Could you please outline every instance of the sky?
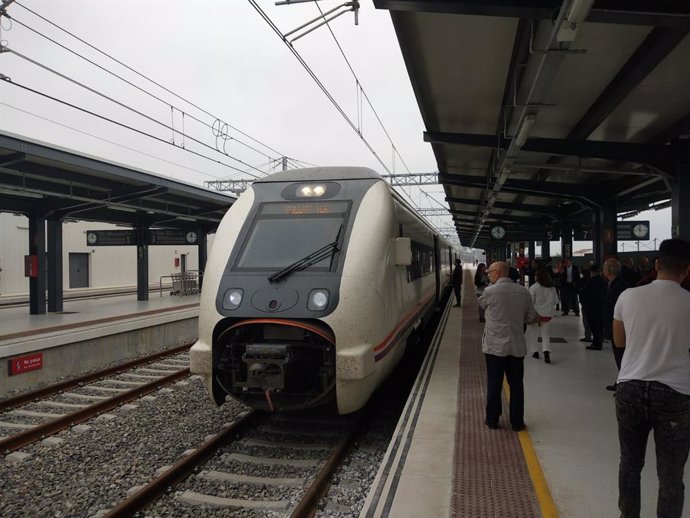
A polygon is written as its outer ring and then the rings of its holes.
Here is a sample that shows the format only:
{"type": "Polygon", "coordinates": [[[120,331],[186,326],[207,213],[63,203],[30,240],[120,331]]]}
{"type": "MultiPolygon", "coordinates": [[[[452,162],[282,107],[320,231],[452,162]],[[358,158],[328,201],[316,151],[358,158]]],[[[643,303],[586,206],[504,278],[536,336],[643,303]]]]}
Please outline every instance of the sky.
{"type": "MultiPolygon", "coordinates": [[[[347,165],[371,167],[382,174],[436,171],[436,165],[430,146],[422,141],[423,126],[388,13],[374,9],[372,2],[362,2],[358,26],[351,11],[337,18],[330,25],[375,113],[357,89],[357,82],[328,28],[322,27],[294,42],[294,46],[377,155],[373,154],[263,18],[246,0],[160,1],[21,0],[7,8],[12,20],[2,19],[2,42],[13,52],[0,55],[0,72],[13,81],[0,83],[0,129],[197,184],[216,179],[249,179],[276,170],[267,164],[283,155],[310,165],[347,165]],[[33,14],[25,7],[110,55],[204,110],[199,110],[97,52],[33,14]],[[22,85],[156,136],[161,142],[84,113],[43,96],[22,89],[22,85]],[[25,26],[53,39],[161,99],[154,98],[36,34],[25,26]],[[230,140],[214,137],[214,119],[221,119],[230,140]],[[164,126],[174,126],[178,132],[183,126],[188,139],[164,126]],[[183,151],[181,146],[209,157],[205,158],[183,151]],[[117,102],[145,114],[140,116],[117,102]]],[[[283,34],[320,15],[315,3],[275,6],[272,2],[258,1],[259,5],[283,34]]],[[[427,207],[440,207],[443,197],[441,185],[425,189],[436,194],[437,204],[416,191],[415,202],[427,207]]],[[[325,0],[318,3],[324,12],[339,6],[341,2],[325,0]]]]}
{"type": "MultiPolygon", "coordinates": [[[[356,26],[353,12],[345,13],[329,24],[338,43],[325,25],[295,41],[293,46],[351,121],[346,121],[270,26],[247,0],[98,0],[20,0],[7,7],[12,20],[2,18],[0,40],[12,52],[0,53],[0,72],[10,80],[0,81],[0,129],[100,158],[198,185],[217,179],[254,179],[279,169],[276,160],[287,155],[291,164],[365,166],[384,174],[424,173],[438,171],[430,145],[422,141],[424,127],[388,12],[374,9],[372,1],[362,0],[356,26]],[[114,124],[80,110],[86,110],[120,123],[114,124]],[[129,69],[98,52],[90,45],[117,59],[129,69]],[[85,41],[79,42],[60,28],[85,41]]],[[[286,33],[321,15],[315,2],[276,6],[272,2],[257,0],[258,5],[281,33],[286,33]]],[[[427,208],[446,206],[442,186],[405,189],[417,206],[427,208]]],[[[670,237],[670,210],[635,217],[652,220],[652,237],[670,237]],[[663,212],[668,212],[668,225],[663,220],[663,212]]],[[[438,228],[452,228],[451,216],[428,218],[438,228]]],[[[325,13],[343,3],[336,0],[323,0],[317,3],[325,13]]],[[[588,244],[575,243],[574,251],[588,244]]]]}

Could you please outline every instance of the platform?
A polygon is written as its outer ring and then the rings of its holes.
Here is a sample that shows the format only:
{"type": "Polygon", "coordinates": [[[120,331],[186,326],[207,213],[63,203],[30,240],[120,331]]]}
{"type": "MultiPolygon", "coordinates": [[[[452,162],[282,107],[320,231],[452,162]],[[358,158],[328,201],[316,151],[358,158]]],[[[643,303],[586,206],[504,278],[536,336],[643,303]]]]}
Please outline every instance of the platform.
{"type": "MultiPolygon", "coordinates": [[[[427,357],[427,364],[420,374],[360,518],[538,518],[613,518],[619,516],[617,480],[619,453],[614,397],[604,388],[615,381],[617,371],[611,349],[590,352],[579,339],[584,335],[581,319],[575,316],[556,316],[552,324],[551,365],[530,357],[525,358],[525,419],[527,430],[517,433],[509,428],[506,399],[499,430],[490,430],[484,425],[485,369],[480,348],[483,325],[478,320],[478,308],[470,275],[474,271],[465,271],[462,308],[448,307],[443,329],[427,357]]],[[[642,475],[642,517],[656,516],[656,471],[653,438],[650,434],[646,465],[642,475]]],[[[690,503],[686,497],[683,518],[690,518],[690,503]]],[[[690,484],[690,466],[686,465],[685,482],[690,484]]]]}
{"type": "Polygon", "coordinates": [[[30,316],[28,306],[6,307],[0,309],[0,397],[8,391],[25,388],[33,384],[72,374],[78,371],[94,368],[151,351],[195,340],[198,332],[198,316],[199,294],[184,297],[156,296],[147,301],[136,301],[136,294],[120,296],[112,296],[66,301],[62,312],[30,316]],[[42,368],[13,376],[9,376],[7,360],[37,353],[42,353],[42,368]]]}

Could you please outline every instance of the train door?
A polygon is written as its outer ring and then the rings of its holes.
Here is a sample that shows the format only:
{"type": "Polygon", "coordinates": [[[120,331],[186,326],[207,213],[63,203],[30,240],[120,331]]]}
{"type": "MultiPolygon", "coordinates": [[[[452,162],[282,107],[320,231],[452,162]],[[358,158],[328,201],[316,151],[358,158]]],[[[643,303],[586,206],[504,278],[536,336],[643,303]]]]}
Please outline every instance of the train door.
{"type": "Polygon", "coordinates": [[[438,238],[435,234],[434,236],[434,242],[433,240],[434,250],[435,275],[436,287],[435,302],[438,304],[440,300],[441,284],[441,263],[440,248],[438,238]]]}
{"type": "Polygon", "coordinates": [[[82,288],[89,287],[89,253],[69,253],[69,288],[82,288]]]}

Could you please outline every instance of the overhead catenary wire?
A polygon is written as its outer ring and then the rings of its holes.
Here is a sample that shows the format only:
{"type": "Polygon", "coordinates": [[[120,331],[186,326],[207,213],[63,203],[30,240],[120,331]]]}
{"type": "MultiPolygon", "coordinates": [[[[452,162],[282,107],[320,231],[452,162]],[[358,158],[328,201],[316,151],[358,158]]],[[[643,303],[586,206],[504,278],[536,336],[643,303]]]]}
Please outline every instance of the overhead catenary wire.
{"type": "MultiPolygon", "coordinates": [[[[140,73],[104,52],[90,44],[82,39],[63,29],[49,20],[42,16],[29,9],[20,3],[18,2],[15,4],[18,5],[42,19],[48,23],[56,27],[67,34],[73,37],[102,54],[125,67],[155,85],[159,87],[192,106],[201,111],[207,115],[211,117],[222,123],[221,121],[205,110],[192,103],[186,99],[178,95],[140,73]]],[[[203,121],[186,112],[179,108],[174,107],[156,95],[153,94],[123,78],[92,61],[69,49],[49,38],[48,39],[54,42],[59,45],[66,50],[82,58],[110,74],[126,82],[135,88],[153,97],[171,107],[171,111],[175,110],[179,110],[183,117],[189,117],[189,118],[207,126],[210,126],[203,121]]],[[[393,146],[394,156],[400,156],[401,161],[409,173],[409,169],[405,163],[397,149],[393,144],[388,133],[382,123],[380,118],[376,112],[370,100],[366,94],[362,89],[361,95],[364,96],[382,127],[384,132],[393,146]]],[[[98,117],[109,122],[117,124],[124,128],[129,128],[127,129],[133,130],[143,135],[149,135],[146,133],[116,121],[105,118],[96,113],[81,109],[77,106],[67,104],[66,105],[70,106],[75,109],[78,109],[92,116],[98,117]]],[[[194,153],[194,154],[217,163],[230,168],[238,172],[236,174],[244,174],[247,172],[242,168],[234,167],[219,160],[206,156],[201,153],[194,153]]],[[[154,121],[164,127],[168,130],[173,132],[173,136],[176,132],[184,137],[184,127],[181,132],[180,130],[175,128],[174,122],[169,125],[163,124],[158,121],[154,121]]],[[[270,147],[242,132],[233,126],[229,125],[227,126],[231,128],[239,133],[244,135],[261,145],[277,153],[277,151],[270,147]]],[[[389,170],[369,144],[366,139],[361,136],[362,139],[367,146],[375,157],[379,161],[386,171],[390,171],[389,170]]],[[[305,162],[299,161],[295,159],[288,159],[287,163],[291,166],[303,164],[314,165],[305,162]]],[[[242,164],[251,169],[257,169],[250,164],[241,160],[237,161],[242,164]]],[[[409,193],[408,193],[403,190],[403,194],[404,194],[412,201],[413,205],[415,205],[414,201],[409,193]]],[[[219,151],[219,149],[214,149],[213,146],[209,146],[202,143],[201,144],[210,149],[215,151],[219,151]]],[[[164,140],[156,137],[152,137],[161,142],[170,144],[171,143],[164,140]]],[[[249,149],[251,149],[256,152],[264,154],[262,152],[252,147],[247,145],[249,149]]],[[[235,160],[235,157],[227,153],[220,152],[232,159],[235,160]]],[[[240,144],[246,145],[239,139],[235,138],[234,140],[240,144]]],[[[42,92],[38,92],[38,90],[34,90],[34,93],[45,96],[42,92]]],[[[315,76],[314,79],[319,85],[320,81],[315,76]]],[[[52,99],[62,103],[65,104],[62,100],[56,99],[52,99]]],[[[351,122],[344,112],[342,112],[348,120],[348,122],[351,122]]],[[[22,24],[25,27],[31,30],[33,30],[26,25],[22,24]]],[[[44,36],[39,32],[34,30],[37,34],[44,36]]],[[[258,171],[262,174],[266,173],[263,171],[258,171]]],[[[351,70],[353,74],[353,76],[355,71],[351,70]]],[[[338,108],[337,103],[335,103],[337,109],[338,108]]],[[[216,178],[218,178],[212,175],[208,175],[216,178]]],[[[179,150],[179,146],[172,144],[175,145],[179,150]]],[[[103,139],[101,140],[107,141],[107,139],[103,139]]],[[[50,96],[46,97],[50,99],[50,96]]],[[[252,176],[257,177],[254,175],[250,175],[252,176]]],[[[339,48],[341,46],[338,44],[339,48]]],[[[147,117],[145,114],[143,116],[147,117]]],[[[301,58],[301,56],[297,59],[301,58]]],[[[337,44],[337,38],[336,41],[337,44]]],[[[342,47],[341,50],[342,53],[342,47]]]]}
{"type": "MultiPolygon", "coordinates": [[[[5,51],[11,53],[20,58],[60,77],[103,98],[156,124],[170,131],[175,131],[173,127],[166,124],[109,96],[62,73],[32,59],[12,49],[5,47],[5,51]]],[[[202,146],[218,152],[246,166],[254,168],[242,160],[209,145],[196,138],[187,135],[186,137],[202,146]]],[[[246,172],[255,178],[259,178],[259,176],[246,172]]],[[[67,103],[71,107],[75,108],[77,106],[67,103]]],[[[104,120],[113,121],[107,118],[103,117],[104,120]]],[[[263,176],[265,173],[257,169],[263,176]]],[[[9,84],[17,84],[10,81],[9,84]]],[[[47,96],[49,98],[53,99],[53,97],[47,96]]],[[[126,127],[131,129],[128,125],[126,127]]],[[[37,92],[35,90],[30,91],[37,92]]],[[[139,133],[146,134],[144,132],[139,133]]]]}
{"type": "MultiPolygon", "coordinates": [[[[405,168],[408,174],[412,174],[405,161],[398,151],[396,146],[368,96],[361,82],[333,31],[318,3],[314,3],[326,22],[327,27],[347,66],[355,81],[357,92],[357,107],[358,127],[359,131],[356,130],[362,139],[364,139],[362,130],[363,118],[362,112],[363,106],[361,99],[363,96],[391,145],[392,155],[392,168],[395,169],[395,156],[397,155],[405,168]]],[[[411,202],[414,207],[419,208],[419,204],[415,203],[411,193],[411,188],[409,193],[403,188],[399,189],[411,202]]],[[[421,187],[419,189],[422,193],[426,194],[421,187]]]]}
{"type": "MultiPolygon", "coordinates": [[[[262,146],[274,152],[279,153],[274,149],[259,141],[216,117],[212,126],[209,124],[162,99],[113,72],[78,53],[5,13],[2,13],[10,20],[38,35],[105,72],[117,78],[143,93],[170,107],[171,111],[171,126],[164,125],[140,112],[134,112],[164,127],[172,132],[173,145],[186,151],[185,138],[190,139],[245,165],[250,169],[254,169],[262,175],[268,174],[225,151],[226,143],[231,140],[269,159],[271,158],[269,154],[250,145],[235,136],[228,137],[226,128],[231,128],[237,132],[248,137],[262,146]],[[202,142],[186,134],[184,124],[186,116],[211,129],[216,139],[216,148],[206,145],[202,142]],[[175,110],[180,112],[182,119],[182,130],[174,128],[175,110]],[[175,144],[175,134],[181,135],[180,147],[175,144]]],[[[40,18],[117,62],[198,109],[200,108],[161,85],[149,79],[80,38],[67,31],[33,11],[26,9],[40,18]]],[[[244,173],[257,178],[257,176],[249,173],[247,169],[241,170],[234,168],[237,172],[229,177],[244,173]]],[[[108,100],[117,104],[126,109],[130,109],[129,106],[105,96],[108,100]]],[[[58,72],[43,66],[44,69],[60,75],[58,72]]],[[[90,89],[94,93],[102,96],[100,92],[90,89]]],[[[66,80],[72,80],[68,76],[62,75],[66,80]]],[[[212,117],[213,115],[201,109],[205,113],[212,117]]],[[[35,62],[38,66],[42,66],[40,63],[35,62]]],[[[220,161],[215,162],[226,165],[220,161]]],[[[20,54],[14,51],[15,55],[20,54]]],[[[87,87],[78,83],[83,87],[87,87]]]]}
{"type": "MultiPolygon", "coordinates": [[[[5,81],[5,83],[12,85],[64,105],[100,119],[137,133],[168,145],[173,145],[164,139],[132,127],[120,122],[75,105],[63,100],[21,84],[14,81],[5,81]]],[[[221,165],[235,170],[242,173],[244,172],[239,168],[189,149],[185,149],[184,151],[221,165]]],[[[258,176],[252,175],[253,177],[258,179],[258,176]]],[[[177,147],[175,149],[182,149],[177,147]]]]}
{"type": "Polygon", "coordinates": [[[358,131],[356,126],[324,85],[302,57],[297,51],[283,35],[279,29],[257,3],[255,0],[249,0],[250,4],[266,22],[269,26],[280,38],[327,97],[350,126],[359,136],[365,145],[376,159],[386,171],[387,173],[391,174],[388,168],[375,151],[369,142],[358,131]]]}
{"type": "MultiPolygon", "coordinates": [[[[206,127],[213,130],[213,125],[206,122],[169,103],[169,102],[139,86],[101,65],[75,51],[35,29],[25,24],[13,16],[11,17],[5,13],[4,15],[14,22],[37,35],[42,37],[70,53],[85,61],[112,76],[120,80],[148,96],[166,105],[170,105],[171,111],[177,109],[184,117],[186,116],[206,127]]],[[[233,137],[235,141],[251,150],[263,155],[268,156],[265,152],[261,151],[246,143],[240,139],[233,137]]],[[[220,119],[210,114],[207,114],[216,120],[220,121],[220,119]]],[[[258,142],[263,146],[274,151],[265,144],[258,142]]],[[[184,128],[182,134],[184,139],[184,128]]]]}
{"type": "MultiPolygon", "coordinates": [[[[147,81],[151,83],[191,106],[215,120],[221,120],[203,108],[183,97],[159,83],[143,74],[121,61],[69,31],[65,29],[19,2],[16,2],[16,4],[52,26],[74,38],[88,47],[103,55],[127,69],[147,81]]],[[[284,156],[284,154],[267,145],[235,127],[229,124],[227,125],[238,133],[263,146],[280,156],[284,156]]]]}
{"type": "MultiPolygon", "coordinates": [[[[343,49],[333,31],[329,22],[326,25],[340,52],[355,80],[358,90],[367,102],[387,138],[391,144],[394,153],[399,157],[409,174],[411,174],[411,171],[398,151],[390,135],[386,129],[382,121],[363,87],[361,82],[350,63],[343,49]]],[[[324,14],[318,3],[314,2],[323,18],[324,14]]],[[[358,98],[358,111],[361,111],[361,102],[358,98]]]]}
{"type": "Polygon", "coordinates": [[[217,179],[223,179],[207,171],[203,171],[168,160],[130,147],[93,134],[73,127],[68,125],[8,104],[0,101],[0,105],[2,105],[25,114],[45,121],[70,130],[96,139],[142,155],[168,164],[207,176],[210,176],[217,179]]]}
{"type": "MultiPolygon", "coordinates": [[[[249,2],[270,27],[280,38],[327,97],[350,126],[360,138],[372,154],[388,174],[392,174],[390,170],[378,155],[368,141],[334,98],[301,56],[270,18],[258,5],[255,0],[249,0],[249,2]]],[[[417,206],[409,193],[402,189],[402,193],[409,198],[413,207],[417,206]]],[[[390,142],[390,135],[388,137],[390,142]]],[[[408,167],[408,174],[410,172],[408,167]]]]}

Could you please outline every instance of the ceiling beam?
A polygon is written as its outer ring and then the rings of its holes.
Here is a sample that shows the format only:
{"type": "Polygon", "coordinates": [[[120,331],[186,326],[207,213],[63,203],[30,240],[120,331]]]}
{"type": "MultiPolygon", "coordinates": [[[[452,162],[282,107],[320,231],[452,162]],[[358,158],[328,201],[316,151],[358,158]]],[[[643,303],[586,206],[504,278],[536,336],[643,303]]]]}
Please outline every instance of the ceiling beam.
{"type": "Polygon", "coordinates": [[[56,203],[52,211],[59,213],[61,217],[68,217],[79,212],[95,209],[111,203],[121,203],[150,196],[154,196],[168,192],[168,188],[151,186],[147,186],[143,188],[127,188],[116,191],[106,197],[96,199],[91,203],[68,204],[68,205],[56,203]]]}
{"type": "MultiPolygon", "coordinates": [[[[515,210],[550,215],[557,215],[559,211],[558,206],[547,206],[519,203],[496,201],[493,208],[509,210],[515,210]]],[[[470,205],[477,205],[484,206],[485,202],[481,200],[452,197],[446,197],[445,200],[450,203],[456,203],[470,205]]]]}
{"type": "MultiPolygon", "coordinates": [[[[507,192],[518,192],[531,195],[540,196],[574,199],[578,199],[591,203],[597,204],[597,195],[594,189],[584,187],[579,184],[535,181],[527,180],[507,179],[501,189],[507,192]]],[[[477,176],[449,174],[439,174],[439,181],[445,185],[454,185],[466,187],[486,188],[486,182],[485,178],[477,176]]]]}
{"type": "Polygon", "coordinates": [[[12,153],[0,156],[0,167],[8,167],[15,164],[23,161],[26,157],[25,153],[17,152],[16,153],[12,153]]]}
{"type": "MultiPolygon", "coordinates": [[[[620,160],[645,164],[655,164],[659,162],[663,162],[668,151],[664,146],[647,145],[636,143],[630,143],[541,138],[529,138],[521,150],[526,151],[567,156],[577,156],[583,158],[595,158],[609,160],[620,160]]],[[[508,149],[511,140],[495,135],[440,132],[424,132],[424,142],[463,145],[477,147],[508,149]]],[[[543,167],[548,170],[548,163],[543,167]]]]}
{"type": "Polygon", "coordinates": [[[575,126],[568,135],[568,139],[581,140],[586,138],[600,126],[619,105],[670,53],[688,34],[688,28],[677,29],[655,28],[649,34],[575,126]]]}
{"type": "MultiPolygon", "coordinates": [[[[374,0],[375,8],[403,12],[425,12],[464,15],[488,16],[552,20],[562,5],[562,0],[374,0]]],[[[690,5],[686,2],[667,0],[657,0],[653,3],[642,0],[627,0],[623,2],[616,0],[597,0],[589,12],[586,22],[634,25],[677,27],[690,27],[690,5]]]]}
{"type": "MultiPolygon", "coordinates": [[[[489,220],[506,221],[520,223],[532,223],[536,224],[543,223],[547,223],[547,221],[544,221],[545,215],[535,216],[521,216],[500,214],[493,211],[491,214],[487,216],[487,221],[489,220]]],[[[464,216],[475,217],[480,214],[470,211],[451,210],[451,213],[459,217],[464,216]]],[[[553,223],[550,219],[548,222],[549,223],[553,223]]],[[[458,219],[458,221],[466,221],[462,220],[458,219]]]]}
{"type": "Polygon", "coordinates": [[[675,140],[684,135],[690,135],[690,113],[685,115],[668,127],[660,132],[649,140],[647,144],[656,145],[663,145],[670,141],[675,140]]]}

